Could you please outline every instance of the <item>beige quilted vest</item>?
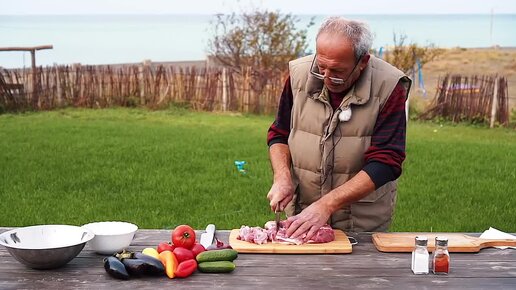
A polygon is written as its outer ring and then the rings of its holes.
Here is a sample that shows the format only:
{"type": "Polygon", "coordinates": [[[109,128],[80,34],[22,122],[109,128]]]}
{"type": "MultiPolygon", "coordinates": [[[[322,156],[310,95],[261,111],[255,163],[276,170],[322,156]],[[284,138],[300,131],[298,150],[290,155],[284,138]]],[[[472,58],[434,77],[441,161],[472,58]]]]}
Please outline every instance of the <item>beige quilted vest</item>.
{"type": "MultiPolygon", "coordinates": [[[[377,116],[400,79],[406,87],[408,96],[410,81],[399,69],[371,55],[368,65],[354,86],[344,98],[338,109],[334,112],[329,102],[326,87],[323,87],[323,82],[310,75],[309,70],[313,55],[291,61],[289,65],[292,90],[294,97],[292,112],[290,137],[288,141],[292,159],[292,172],[294,184],[297,188],[293,202],[285,209],[288,215],[296,214],[333,189],[343,184],[359,172],[364,165],[364,154],[369,146],[377,116]],[[339,121],[338,114],[344,109],[350,107],[352,111],[351,120],[344,122],[339,121]]],[[[349,232],[376,231],[386,231],[391,221],[396,198],[396,181],[386,184],[356,203],[345,206],[333,213],[328,223],[334,228],[338,228],[349,232]]]]}

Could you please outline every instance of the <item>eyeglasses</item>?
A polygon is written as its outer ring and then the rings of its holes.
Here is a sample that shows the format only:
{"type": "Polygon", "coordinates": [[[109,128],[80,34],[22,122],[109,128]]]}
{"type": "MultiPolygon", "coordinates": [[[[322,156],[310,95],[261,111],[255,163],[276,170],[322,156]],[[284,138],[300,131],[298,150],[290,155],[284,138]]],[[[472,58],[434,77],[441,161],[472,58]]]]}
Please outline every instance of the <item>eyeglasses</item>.
{"type": "Polygon", "coordinates": [[[348,81],[348,80],[351,76],[362,58],[363,55],[361,55],[355,64],[351,72],[346,79],[330,77],[327,77],[325,75],[315,72],[313,69],[315,61],[317,55],[315,55],[312,61],[312,63],[310,69],[310,73],[315,77],[318,79],[323,80],[326,78],[328,78],[331,82],[332,83],[336,85],[341,85],[348,81]]]}

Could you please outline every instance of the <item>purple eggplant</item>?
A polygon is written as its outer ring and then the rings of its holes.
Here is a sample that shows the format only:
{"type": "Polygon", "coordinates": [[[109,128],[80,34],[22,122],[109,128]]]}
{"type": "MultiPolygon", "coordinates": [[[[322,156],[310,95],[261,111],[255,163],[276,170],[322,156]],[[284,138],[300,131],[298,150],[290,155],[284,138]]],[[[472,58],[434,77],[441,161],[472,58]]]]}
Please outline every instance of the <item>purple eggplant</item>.
{"type": "Polygon", "coordinates": [[[123,263],[115,257],[111,256],[112,257],[108,257],[104,258],[104,267],[107,273],[111,276],[115,278],[124,280],[128,280],[130,276],[129,275],[123,263]]]}

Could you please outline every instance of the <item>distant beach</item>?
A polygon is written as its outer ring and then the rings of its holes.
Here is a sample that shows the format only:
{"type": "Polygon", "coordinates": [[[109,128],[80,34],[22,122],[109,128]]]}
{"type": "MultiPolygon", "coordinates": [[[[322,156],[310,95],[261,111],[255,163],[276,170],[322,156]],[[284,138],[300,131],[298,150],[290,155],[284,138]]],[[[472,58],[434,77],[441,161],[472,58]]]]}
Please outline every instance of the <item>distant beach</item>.
{"type": "MultiPolygon", "coordinates": [[[[53,45],[55,49],[37,52],[37,65],[70,64],[74,63],[89,64],[103,64],[136,63],[147,59],[156,62],[204,60],[206,54],[208,41],[213,37],[212,26],[213,16],[203,15],[87,15],[65,16],[39,15],[21,16],[0,15],[0,47],[17,46],[33,46],[49,44],[53,45]]],[[[489,15],[348,15],[349,18],[364,20],[369,23],[375,35],[374,48],[385,47],[393,45],[393,34],[408,36],[406,42],[415,42],[421,45],[433,44],[437,46],[446,48],[463,47],[467,48],[499,46],[504,47],[516,47],[516,36],[510,27],[516,27],[516,15],[489,15]]],[[[0,52],[0,66],[10,68],[30,66],[30,53],[14,52],[0,52]]],[[[303,28],[313,17],[315,24],[308,31],[309,50],[314,51],[314,41],[317,28],[326,15],[301,15],[298,27],[303,28]]]]}

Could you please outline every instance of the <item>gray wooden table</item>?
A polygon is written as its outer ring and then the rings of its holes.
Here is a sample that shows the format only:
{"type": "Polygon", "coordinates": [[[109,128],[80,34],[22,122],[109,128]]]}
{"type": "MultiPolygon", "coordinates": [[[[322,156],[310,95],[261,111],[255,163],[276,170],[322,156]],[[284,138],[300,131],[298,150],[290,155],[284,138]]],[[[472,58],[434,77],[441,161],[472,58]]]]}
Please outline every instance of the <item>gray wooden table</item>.
{"type": "MultiPolygon", "coordinates": [[[[413,275],[410,269],[411,253],[383,253],[377,251],[371,241],[371,233],[354,234],[360,243],[353,247],[353,253],[334,255],[300,255],[240,254],[235,262],[237,266],[234,272],[227,274],[206,274],[198,272],[185,279],[169,279],[165,277],[154,277],[136,278],[126,281],[113,279],[105,273],[102,261],[103,257],[92,252],[87,244],[77,257],[64,267],[53,270],[35,270],[26,267],[12,258],[4,247],[0,247],[0,289],[183,289],[345,289],[368,288],[426,289],[430,288],[463,289],[516,289],[516,250],[485,249],[478,253],[451,253],[451,272],[448,276],[426,275],[413,275]]],[[[170,240],[170,230],[138,230],[129,250],[141,250],[146,247],[154,247],[160,242],[170,240]]],[[[217,237],[227,242],[229,231],[218,231],[217,237]]],[[[0,233],[8,229],[0,228],[0,233]]]]}

